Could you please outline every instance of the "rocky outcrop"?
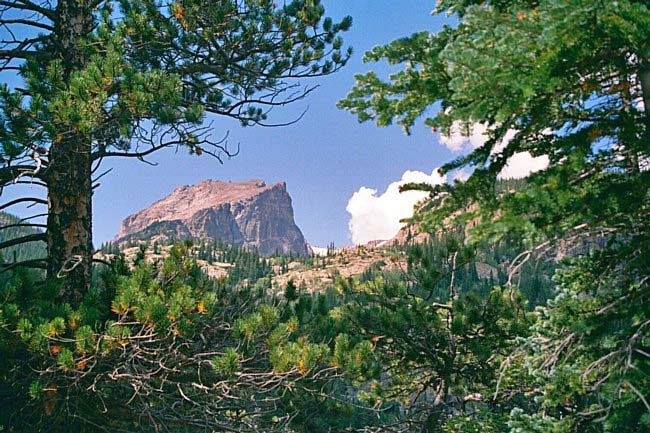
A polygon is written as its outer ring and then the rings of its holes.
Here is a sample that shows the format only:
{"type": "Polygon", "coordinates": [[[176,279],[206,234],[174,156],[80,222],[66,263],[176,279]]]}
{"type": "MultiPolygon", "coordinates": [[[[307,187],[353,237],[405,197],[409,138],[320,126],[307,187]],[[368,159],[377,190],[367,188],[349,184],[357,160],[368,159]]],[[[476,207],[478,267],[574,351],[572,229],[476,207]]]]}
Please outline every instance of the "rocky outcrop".
{"type": "Polygon", "coordinates": [[[408,244],[416,244],[429,242],[431,238],[430,234],[421,231],[419,224],[409,224],[400,229],[400,230],[392,239],[387,241],[383,241],[381,246],[388,246],[408,244]]]}
{"type": "Polygon", "coordinates": [[[255,249],[262,255],[268,256],[276,253],[285,254],[292,253],[302,255],[308,255],[307,245],[301,231],[295,224],[291,199],[287,192],[285,183],[266,185],[262,180],[252,180],[244,182],[227,182],[207,180],[194,185],[177,187],[170,195],[147,208],[126,218],[122,223],[121,231],[113,241],[119,243],[131,240],[150,240],[157,239],[168,240],[190,238],[219,240],[232,245],[255,249]]]}

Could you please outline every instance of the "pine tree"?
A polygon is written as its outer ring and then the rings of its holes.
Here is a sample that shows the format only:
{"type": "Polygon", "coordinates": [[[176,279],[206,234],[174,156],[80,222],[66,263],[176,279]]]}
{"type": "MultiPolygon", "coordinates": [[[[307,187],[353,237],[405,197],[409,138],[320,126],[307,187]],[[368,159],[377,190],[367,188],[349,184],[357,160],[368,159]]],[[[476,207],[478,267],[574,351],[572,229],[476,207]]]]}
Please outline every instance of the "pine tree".
{"type": "MultiPolygon", "coordinates": [[[[373,72],[357,76],[356,86],[339,105],[357,115],[360,121],[373,121],[382,127],[397,122],[408,132],[421,117],[434,132],[470,134],[478,127],[487,129],[485,143],[443,166],[442,173],[464,168],[474,171],[468,181],[439,186],[411,185],[403,188],[429,191],[432,199],[417,218],[428,229],[441,230],[450,220],[478,222],[470,232],[473,241],[497,242],[507,238],[521,241],[521,262],[554,249],[556,257],[575,250],[584,257],[564,264],[556,273],[557,297],[540,310],[535,332],[516,353],[519,361],[505,395],[528,395],[531,405],[523,404],[510,421],[511,432],[573,432],[646,431],[650,422],[648,374],[636,374],[650,368],[646,347],[650,332],[650,292],[647,281],[650,270],[649,257],[650,219],[650,59],[650,8],[647,1],[565,0],[516,1],[439,0],[435,13],[453,14],[460,21],[435,33],[422,32],[370,50],[363,59],[401,65],[401,69],[384,80],[373,72]],[[497,178],[512,156],[527,152],[531,156],[548,158],[549,165],[523,182],[499,185],[497,178]]],[[[509,282],[511,275],[498,275],[509,282]]]]}
{"type": "Polygon", "coordinates": [[[287,282],[287,283],[285,287],[284,296],[287,301],[287,302],[291,302],[296,301],[299,297],[299,293],[295,284],[293,280],[292,279],[287,282]]]}
{"type": "Polygon", "coordinates": [[[23,83],[11,87],[5,82],[0,88],[0,186],[5,187],[31,177],[34,184],[45,188],[48,199],[24,197],[14,201],[47,204],[47,232],[24,237],[22,241],[47,241],[49,275],[62,277],[61,300],[77,306],[89,288],[92,258],[92,189],[100,162],[115,157],[144,159],[164,148],[184,146],[190,154],[207,154],[219,159],[234,153],[224,139],[216,137],[206,121],[209,115],[232,117],[244,125],[268,125],[267,112],[273,107],[295,102],[310,93],[313,87],[300,91],[295,80],[332,74],[345,64],[351,52],[343,50],[339,33],[351,27],[349,16],[338,23],[324,17],[324,9],[318,0],[296,0],[279,5],[271,0],[228,0],[224,1],[184,0],[163,3],[152,0],[65,0],[43,3],[26,0],[3,0],[0,6],[0,27],[9,31],[0,48],[0,72],[18,71],[23,83]]]}

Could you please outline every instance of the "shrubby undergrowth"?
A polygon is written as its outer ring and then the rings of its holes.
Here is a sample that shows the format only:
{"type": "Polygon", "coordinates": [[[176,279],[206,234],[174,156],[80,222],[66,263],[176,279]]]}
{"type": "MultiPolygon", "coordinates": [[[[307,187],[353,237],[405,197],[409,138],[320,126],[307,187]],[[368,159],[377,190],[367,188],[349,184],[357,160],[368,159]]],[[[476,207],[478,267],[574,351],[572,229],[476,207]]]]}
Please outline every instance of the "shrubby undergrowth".
{"type": "MultiPolygon", "coordinates": [[[[10,431],[183,431],[227,430],[248,431],[285,431],[309,423],[309,412],[321,411],[321,416],[349,411],[354,394],[346,395],[346,368],[367,362],[363,358],[372,357],[363,343],[359,345],[332,335],[322,335],[319,341],[310,340],[308,329],[302,327],[286,301],[252,290],[245,285],[221,286],[203,274],[183,244],[175,246],[160,266],[141,261],[132,271],[116,260],[110,269],[101,271],[95,285],[77,310],[53,302],[56,286],[32,279],[30,273],[16,272],[3,285],[0,322],[2,371],[0,397],[3,409],[0,424],[10,431]],[[333,401],[326,397],[338,393],[341,397],[333,401]]],[[[318,426],[310,423],[310,431],[318,431],[318,426]]],[[[346,428],[355,422],[345,421],[346,428]]]]}

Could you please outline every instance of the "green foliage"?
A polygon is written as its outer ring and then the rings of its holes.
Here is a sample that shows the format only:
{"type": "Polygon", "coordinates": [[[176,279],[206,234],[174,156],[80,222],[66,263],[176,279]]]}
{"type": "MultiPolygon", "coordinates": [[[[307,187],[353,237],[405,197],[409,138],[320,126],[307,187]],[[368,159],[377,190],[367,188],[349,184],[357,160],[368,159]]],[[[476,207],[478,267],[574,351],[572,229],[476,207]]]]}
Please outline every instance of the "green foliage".
{"type": "MultiPolygon", "coordinates": [[[[487,127],[488,141],[442,167],[443,174],[463,167],[474,171],[468,181],[436,186],[410,185],[404,189],[423,189],[432,195],[415,219],[427,230],[447,230],[450,225],[471,223],[467,245],[496,244],[514,240],[522,252],[511,267],[520,270],[533,257],[558,260],[565,256],[581,257],[559,264],[554,299],[545,304],[546,295],[533,302],[539,306],[530,336],[517,342],[504,359],[495,397],[514,408],[507,423],[511,432],[641,432],[647,428],[649,384],[647,379],[648,303],[648,221],[650,174],[646,166],[650,156],[650,11],[647,2],[566,0],[517,1],[440,0],[434,13],[454,13],[459,23],[435,34],[421,33],[373,49],[363,58],[402,66],[385,80],[372,72],[357,76],[357,85],[339,105],[357,115],[360,121],[373,121],[382,127],[396,121],[407,131],[421,118],[436,131],[469,133],[476,124],[487,127]],[[549,166],[514,188],[500,188],[497,177],[511,156],[524,152],[549,158],[549,166]]],[[[471,333],[473,300],[455,329],[471,333]]],[[[422,273],[436,277],[436,271],[423,262],[422,273]]],[[[494,320],[507,311],[496,306],[494,320]]]]}
{"type": "MultiPolygon", "coordinates": [[[[298,81],[333,74],[346,64],[353,51],[344,47],[341,36],[353,23],[349,16],[336,23],[325,15],[325,9],[319,0],[292,0],[280,5],[270,0],[185,0],[162,2],[155,0],[62,0],[37,6],[16,2],[2,7],[0,25],[8,34],[24,36],[24,44],[15,39],[3,41],[0,53],[0,72],[17,78],[0,84],[0,188],[13,186],[29,175],[34,185],[46,189],[47,199],[22,197],[9,203],[8,207],[25,201],[48,206],[47,234],[39,233],[22,241],[47,241],[48,258],[31,264],[46,267],[51,278],[65,270],[59,297],[76,308],[91,285],[92,249],[92,198],[96,180],[93,175],[108,157],[135,158],[142,161],[156,151],[167,148],[182,148],[195,155],[207,154],[220,161],[237,153],[228,147],[226,137],[215,137],[208,123],[209,114],[234,119],[243,126],[273,125],[268,116],[273,108],[288,105],[308,96],[317,86],[309,83],[303,88],[298,81]],[[74,269],[65,268],[75,259],[74,269]]],[[[160,313],[154,299],[147,315],[160,313]]]]}
{"type": "Polygon", "coordinates": [[[363,382],[378,378],[380,373],[380,366],[376,361],[374,353],[374,348],[371,342],[367,340],[358,341],[355,345],[347,334],[340,334],[335,338],[335,343],[333,357],[333,362],[335,366],[344,368],[353,379],[358,382],[363,382]]]}
{"type": "Polygon", "coordinates": [[[223,355],[216,357],[212,359],[212,366],[217,373],[224,376],[228,378],[232,376],[241,369],[240,357],[235,348],[227,348],[223,355]]]}
{"type": "Polygon", "coordinates": [[[243,247],[237,247],[218,241],[200,241],[196,247],[196,258],[211,263],[217,262],[228,263],[233,265],[228,272],[228,280],[226,284],[231,285],[244,284],[253,285],[259,280],[263,278],[270,277],[273,273],[272,267],[268,259],[260,256],[258,252],[254,250],[250,251],[243,247]]]}
{"type": "Polygon", "coordinates": [[[330,350],[328,346],[323,344],[310,344],[305,341],[300,341],[296,342],[290,342],[284,345],[277,345],[271,349],[270,360],[274,370],[279,373],[285,373],[296,369],[301,375],[305,375],[320,364],[325,362],[329,356],[330,350]]]}
{"type": "MultiPolygon", "coordinates": [[[[453,293],[445,298],[418,295],[418,287],[384,281],[380,279],[355,288],[354,302],[345,307],[352,321],[372,344],[364,349],[375,351],[386,377],[379,383],[373,384],[374,401],[379,402],[388,396],[404,404],[404,411],[399,420],[405,423],[424,423],[432,432],[444,428],[445,413],[453,408],[466,418],[465,425],[478,424],[483,415],[458,403],[478,395],[478,400],[484,400],[495,383],[500,363],[519,337],[525,335],[530,322],[527,318],[525,302],[514,288],[504,289],[495,286],[484,299],[472,293],[453,293]],[[444,407],[435,401],[447,402],[444,407]]],[[[371,398],[366,392],[365,398],[371,398]]]]}
{"type": "Polygon", "coordinates": [[[98,157],[130,150],[135,141],[147,142],[147,137],[138,134],[138,123],[149,121],[159,126],[175,125],[179,140],[174,144],[183,144],[193,153],[211,152],[211,146],[194,127],[202,123],[207,112],[233,117],[245,125],[263,123],[267,117],[264,107],[277,101],[268,98],[289,86],[285,80],[330,74],[345,64],[351,52],[343,49],[339,34],[351,28],[351,18],[347,17],[337,24],[324,16],[324,8],[319,1],[293,1],[280,7],[270,1],[226,1],[216,4],[199,0],[186,0],[163,5],[147,0],[104,2],[97,12],[86,18],[95,24],[90,32],[83,34],[80,48],[87,59],[80,69],[66,72],[72,65],[62,65],[62,53],[51,47],[49,41],[57,39],[57,28],[42,35],[43,45],[36,47],[39,56],[30,57],[22,66],[27,92],[5,86],[0,94],[3,129],[0,139],[4,156],[10,160],[18,158],[36,142],[46,148],[55,138],[62,125],[73,128],[84,136],[93,137],[98,157]]]}
{"type": "Polygon", "coordinates": [[[463,432],[464,433],[500,433],[508,430],[506,423],[507,416],[500,414],[496,415],[487,411],[482,414],[480,413],[476,413],[469,415],[454,416],[447,421],[442,428],[443,433],[463,432]]]}
{"type": "Polygon", "coordinates": [[[637,247],[625,243],[615,248],[596,252],[586,257],[572,260],[557,274],[558,294],[549,304],[547,309],[539,309],[535,332],[523,346],[524,350],[514,358],[520,367],[534,378],[528,391],[545,411],[545,423],[553,423],[559,431],[581,431],[591,426],[595,419],[604,418],[602,424],[596,423],[600,431],[641,432],[647,423],[646,408],[640,396],[650,388],[646,372],[650,366],[650,359],[643,354],[648,338],[644,333],[648,322],[647,294],[630,275],[631,269],[647,269],[647,258],[639,259],[644,263],[638,263],[629,252],[637,247]],[[626,268],[611,270],[608,264],[621,261],[619,255],[624,255],[626,268]],[[592,285],[595,280],[601,287],[616,288],[616,292],[599,290],[592,285]]]}
{"type": "Polygon", "coordinates": [[[286,285],[285,287],[284,294],[285,299],[289,302],[291,302],[295,301],[299,298],[299,294],[296,286],[293,280],[289,280],[286,285]]]}
{"type": "MultiPolygon", "coordinates": [[[[649,220],[650,54],[650,13],[647,2],[590,0],[440,0],[434,13],[453,13],[458,23],[435,34],[421,32],[369,51],[364,59],[403,66],[386,80],[371,72],[357,77],[357,85],[340,106],[383,127],[397,122],[408,132],[421,117],[436,131],[469,131],[477,124],[489,128],[487,143],[443,166],[443,173],[462,168],[474,170],[469,180],[451,185],[406,185],[431,194],[414,221],[434,234],[428,243],[393,247],[393,254],[406,257],[406,269],[385,272],[380,261],[358,278],[335,277],[335,284],[316,295],[290,281],[281,299],[269,292],[274,263],[285,274],[293,256],[265,260],[253,252],[205,242],[175,246],[162,264],[147,264],[143,246],[132,271],[120,255],[108,270],[97,274],[95,285],[75,307],[59,302],[57,283],[39,281],[39,275],[18,268],[2,277],[0,296],[0,426],[27,431],[95,431],[95,426],[124,431],[351,431],[563,433],[643,433],[650,428],[649,220]],[[498,176],[510,157],[522,152],[549,157],[550,166],[522,181],[499,181],[498,176]],[[201,272],[195,260],[235,263],[225,280],[212,281],[201,272]]],[[[348,60],[338,34],[351,26],[348,18],[337,24],[325,18],[319,1],[294,1],[278,6],[269,0],[209,3],[193,0],[160,5],[142,0],[119,3],[119,14],[106,3],[94,16],[95,25],[82,44],[86,61],[71,72],[46,42],[40,47],[44,60],[24,62],[25,92],[5,86],[0,91],[0,155],[6,165],[25,161],[37,145],[51,149],[61,131],[73,130],[89,140],[95,158],[127,153],[174,130],[172,141],[197,154],[211,151],[200,126],[207,113],[230,115],[245,125],[266,122],[265,110],[253,102],[270,89],[272,98],[288,89],[286,79],[331,73],[348,60]],[[142,137],[142,124],[152,124],[151,136],[142,137]]],[[[303,266],[324,267],[332,258],[301,258],[303,266]]]]}
{"type": "MultiPolygon", "coordinates": [[[[288,304],[278,302],[271,296],[257,293],[245,286],[225,286],[210,279],[201,272],[193,256],[191,243],[173,246],[163,263],[154,266],[143,259],[131,273],[108,276],[106,270],[78,310],[74,310],[67,305],[59,305],[44,291],[42,300],[16,298],[15,284],[2,287],[0,350],[2,366],[0,377],[1,424],[18,431],[49,429],[53,431],[92,431],[100,423],[110,430],[128,429],[137,424],[138,431],[155,432],[160,424],[181,431],[203,431],[206,426],[235,428],[241,431],[304,431],[308,417],[303,415],[324,404],[330,391],[344,389],[346,382],[343,366],[333,367],[333,345],[312,341],[308,328],[301,329],[288,304]],[[195,427],[188,421],[212,409],[219,414],[195,427]],[[71,419],[66,415],[70,409],[84,416],[71,419]],[[147,410],[153,417],[144,421],[139,415],[147,410]],[[111,300],[97,290],[114,293],[111,300]],[[105,312],[99,315],[87,314],[94,309],[105,312]],[[19,412],[30,416],[13,418],[19,412]],[[100,402],[112,402],[109,407],[100,402]],[[251,413],[242,419],[241,413],[251,413]]],[[[346,397],[327,409],[328,413],[350,414],[353,406],[346,397]]],[[[312,431],[326,431],[328,423],[312,431]]]]}
{"type": "Polygon", "coordinates": [[[65,371],[73,369],[75,364],[73,355],[72,351],[67,348],[62,348],[59,353],[57,360],[59,366],[65,371]]]}

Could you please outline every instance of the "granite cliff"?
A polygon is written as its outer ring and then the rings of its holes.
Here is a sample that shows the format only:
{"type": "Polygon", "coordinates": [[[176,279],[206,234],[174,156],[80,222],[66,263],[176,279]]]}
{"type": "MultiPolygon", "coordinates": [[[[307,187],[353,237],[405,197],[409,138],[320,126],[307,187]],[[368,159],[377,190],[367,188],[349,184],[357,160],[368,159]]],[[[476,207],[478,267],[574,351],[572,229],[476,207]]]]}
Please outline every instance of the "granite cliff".
{"type": "Polygon", "coordinates": [[[262,255],[268,256],[278,252],[282,254],[292,253],[302,255],[308,255],[307,245],[302,233],[295,223],[291,199],[287,192],[285,183],[278,183],[267,185],[262,180],[251,180],[244,182],[229,182],[206,180],[195,185],[178,187],[168,196],[158,201],[149,207],[126,218],[122,223],[121,229],[113,242],[121,243],[131,240],[170,240],[190,238],[219,240],[232,245],[255,249],[262,255]]]}

